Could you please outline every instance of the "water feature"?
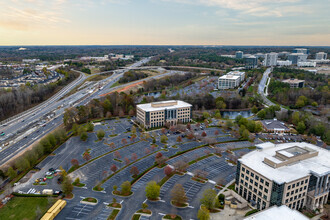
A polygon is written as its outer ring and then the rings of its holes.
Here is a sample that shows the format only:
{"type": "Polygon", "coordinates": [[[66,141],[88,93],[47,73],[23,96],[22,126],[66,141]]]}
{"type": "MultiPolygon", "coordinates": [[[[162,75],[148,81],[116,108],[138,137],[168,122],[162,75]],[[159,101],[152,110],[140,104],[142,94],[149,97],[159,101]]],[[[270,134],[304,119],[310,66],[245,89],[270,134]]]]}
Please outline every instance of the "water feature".
{"type": "Polygon", "coordinates": [[[242,115],[245,118],[247,118],[253,115],[254,114],[250,111],[252,110],[248,110],[246,111],[221,111],[221,116],[224,118],[235,119],[238,115],[242,115]]]}

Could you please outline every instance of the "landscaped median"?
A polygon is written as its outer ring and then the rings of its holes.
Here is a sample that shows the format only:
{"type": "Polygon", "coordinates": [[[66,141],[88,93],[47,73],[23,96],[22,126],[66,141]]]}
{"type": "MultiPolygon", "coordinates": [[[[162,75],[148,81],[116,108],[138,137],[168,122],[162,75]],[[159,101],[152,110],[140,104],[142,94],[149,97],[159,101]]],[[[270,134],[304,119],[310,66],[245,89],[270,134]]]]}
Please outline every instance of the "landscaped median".
{"type": "Polygon", "coordinates": [[[174,220],[182,220],[182,217],[178,215],[174,214],[168,214],[166,215],[161,219],[165,220],[169,220],[167,219],[174,220]]]}
{"type": "Polygon", "coordinates": [[[80,203],[85,204],[91,205],[95,205],[99,202],[98,201],[96,198],[88,197],[83,199],[80,201],[80,203]]]}

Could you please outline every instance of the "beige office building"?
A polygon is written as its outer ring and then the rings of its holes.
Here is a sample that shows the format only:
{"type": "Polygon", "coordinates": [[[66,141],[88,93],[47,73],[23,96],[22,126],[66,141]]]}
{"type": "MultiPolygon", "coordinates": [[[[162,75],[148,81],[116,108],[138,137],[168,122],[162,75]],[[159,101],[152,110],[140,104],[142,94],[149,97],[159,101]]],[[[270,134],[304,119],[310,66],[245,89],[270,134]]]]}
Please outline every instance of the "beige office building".
{"type": "Polygon", "coordinates": [[[236,181],[236,191],[253,206],[258,209],[264,209],[274,205],[280,206],[285,205],[292,209],[298,209],[306,207],[312,210],[321,209],[327,201],[329,192],[330,182],[329,184],[330,172],[329,161],[330,155],[329,151],[307,143],[288,143],[282,144],[264,143],[257,146],[258,150],[254,151],[243,156],[239,161],[237,166],[236,181]]]}
{"type": "Polygon", "coordinates": [[[137,121],[147,129],[152,128],[165,126],[168,122],[169,125],[177,125],[179,122],[184,123],[190,122],[192,117],[191,104],[182,101],[176,100],[169,100],[171,101],[166,101],[143,104],[137,105],[137,121]]]}

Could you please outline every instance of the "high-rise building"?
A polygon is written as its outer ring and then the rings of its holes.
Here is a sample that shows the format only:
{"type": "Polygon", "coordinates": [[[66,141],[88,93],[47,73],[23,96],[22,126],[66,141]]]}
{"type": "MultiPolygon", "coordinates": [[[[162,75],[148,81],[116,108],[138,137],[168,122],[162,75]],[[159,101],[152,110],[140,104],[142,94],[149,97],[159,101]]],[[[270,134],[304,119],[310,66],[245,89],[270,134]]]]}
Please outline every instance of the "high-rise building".
{"type": "Polygon", "coordinates": [[[326,60],[327,58],[327,53],[323,52],[320,52],[316,53],[315,59],[318,60],[326,60]]]}
{"type": "Polygon", "coordinates": [[[256,56],[248,56],[250,57],[245,57],[244,59],[246,69],[247,68],[254,68],[258,66],[258,60],[256,56]]]}
{"type": "Polygon", "coordinates": [[[309,54],[309,50],[305,48],[295,48],[293,51],[293,53],[301,53],[309,55],[307,54],[309,54]]]}
{"type": "Polygon", "coordinates": [[[192,117],[192,110],[191,112],[192,105],[188,103],[182,101],[176,100],[169,100],[171,101],[166,101],[143,104],[137,105],[137,121],[147,129],[152,128],[164,126],[167,124],[172,125],[176,125],[180,122],[185,123],[190,122],[192,117]]]}
{"type": "Polygon", "coordinates": [[[293,53],[288,56],[288,60],[292,61],[292,64],[297,65],[299,61],[300,62],[306,62],[307,60],[307,56],[309,55],[302,53],[293,53]]]}
{"type": "Polygon", "coordinates": [[[263,62],[264,66],[276,66],[277,62],[277,60],[278,54],[276,53],[271,52],[273,53],[268,53],[265,55],[264,64],[263,62]]]}
{"type": "Polygon", "coordinates": [[[236,58],[238,59],[242,59],[244,54],[243,53],[242,51],[237,51],[235,55],[236,58]]]}
{"type": "Polygon", "coordinates": [[[257,145],[257,150],[247,154],[238,160],[236,178],[236,189],[238,194],[248,201],[251,205],[258,209],[264,209],[274,205],[280,206],[285,205],[292,209],[299,209],[306,206],[309,209],[313,210],[323,208],[323,205],[327,203],[330,189],[330,169],[329,164],[330,152],[327,150],[308,143],[301,142],[297,143],[274,144],[269,142],[257,145]]]}

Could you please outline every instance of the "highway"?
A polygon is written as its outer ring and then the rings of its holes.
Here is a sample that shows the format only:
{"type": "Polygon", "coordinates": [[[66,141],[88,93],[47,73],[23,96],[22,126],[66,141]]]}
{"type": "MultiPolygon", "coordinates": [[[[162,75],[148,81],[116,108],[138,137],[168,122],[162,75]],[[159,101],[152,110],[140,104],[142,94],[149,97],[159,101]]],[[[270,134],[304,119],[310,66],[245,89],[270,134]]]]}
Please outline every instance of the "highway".
{"type": "MultiPolygon", "coordinates": [[[[115,70],[113,74],[104,80],[93,82],[86,87],[67,97],[61,99],[66,94],[86,79],[86,77],[79,78],[74,84],[71,84],[53,97],[45,103],[43,103],[35,109],[24,112],[14,124],[7,123],[8,125],[1,128],[5,128],[4,132],[10,132],[18,136],[7,146],[2,146],[0,153],[0,166],[4,165],[10,159],[32,144],[37,140],[55,129],[63,123],[63,114],[66,108],[79,105],[84,105],[94,98],[100,98],[101,95],[105,94],[127,85],[138,82],[137,81],[112,88],[110,87],[121,78],[125,72],[138,67],[150,61],[150,58],[146,58],[140,61],[139,61],[124,69],[115,70]],[[50,117],[41,124],[39,122],[46,118],[46,116],[51,114],[55,115],[54,117],[50,117]],[[17,133],[22,127],[28,127],[24,133],[17,133]],[[103,89],[97,89],[97,87],[103,87],[103,89]]],[[[178,71],[169,71],[167,73],[150,77],[146,80],[154,79],[175,73],[178,71]]],[[[139,80],[140,82],[147,79],[139,80]]]]}
{"type": "Polygon", "coordinates": [[[258,88],[258,92],[261,96],[266,106],[270,106],[275,105],[277,104],[272,103],[266,96],[268,95],[267,90],[268,85],[266,85],[267,81],[269,77],[269,75],[271,72],[271,68],[268,68],[264,73],[262,78],[259,84],[258,88]],[[266,87],[266,91],[265,93],[265,89],[266,87]]]}

